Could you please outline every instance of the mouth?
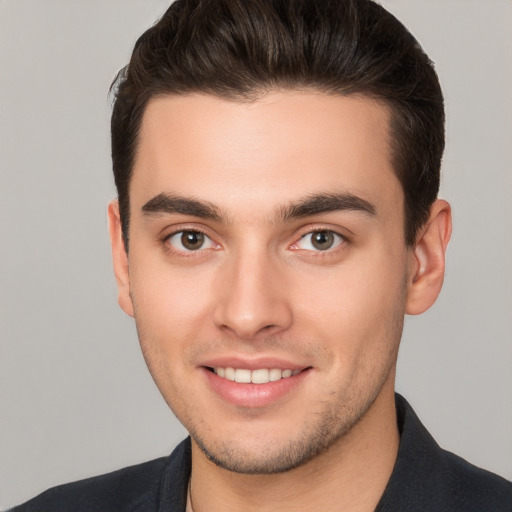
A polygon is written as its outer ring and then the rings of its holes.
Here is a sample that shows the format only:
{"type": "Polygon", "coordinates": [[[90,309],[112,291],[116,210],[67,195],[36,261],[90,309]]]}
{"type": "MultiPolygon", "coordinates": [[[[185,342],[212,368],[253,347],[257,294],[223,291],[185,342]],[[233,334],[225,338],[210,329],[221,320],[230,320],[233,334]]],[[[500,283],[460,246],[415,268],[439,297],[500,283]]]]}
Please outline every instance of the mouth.
{"type": "Polygon", "coordinates": [[[313,371],[313,366],[295,366],[300,363],[270,358],[262,358],[258,361],[254,360],[250,361],[228,357],[207,362],[202,366],[203,374],[210,389],[225,402],[235,406],[253,410],[279,403],[281,404],[289,397],[296,396],[296,390],[301,388],[308,380],[313,371]]]}
{"type": "Polygon", "coordinates": [[[250,369],[227,367],[214,367],[216,368],[207,367],[209,371],[214,373],[221,378],[230,381],[238,383],[266,384],[270,382],[275,382],[295,376],[301,373],[302,369],[293,369],[289,368],[285,369],[275,368],[268,368],[250,369]]]}

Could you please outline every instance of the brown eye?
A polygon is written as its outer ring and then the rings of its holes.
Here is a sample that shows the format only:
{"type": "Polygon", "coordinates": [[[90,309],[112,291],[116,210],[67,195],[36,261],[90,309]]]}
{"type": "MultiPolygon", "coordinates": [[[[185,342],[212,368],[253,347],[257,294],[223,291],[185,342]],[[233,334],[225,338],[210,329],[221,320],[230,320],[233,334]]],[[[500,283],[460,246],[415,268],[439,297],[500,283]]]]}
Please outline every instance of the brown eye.
{"type": "Polygon", "coordinates": [[[194,231],[188,230],[186,231],[180,231],[175,233],[167,238],[166,242],[176,250],[183,252],[191,252],[213,248],[215,245],[209,237],[200,231],[194,231]]]}
{"type": "Polygon", "coordinates": [[[320,230],[308,233],[302,236],[298,243],[297,242],[296,247],[304,250],[319,251],[326,251],[335,248],[345,241],[343,237],[337,233],[329,230],[320,230]]]}
{"type": "Polygon", "coordinates": [[[334,233],[327,231],[318,231],[320,232],[315,232],[311,234],[311,242],[314,247],[319,250],[326,250],[331,248],[335,242],[334,233]]]}
{"type": "Polygon", "coordinates": [[[200,232],[184,231],[181,236],[181,242],[184,248],[192,251],[200,249],[204,243],[204,234],[200,232]]]}

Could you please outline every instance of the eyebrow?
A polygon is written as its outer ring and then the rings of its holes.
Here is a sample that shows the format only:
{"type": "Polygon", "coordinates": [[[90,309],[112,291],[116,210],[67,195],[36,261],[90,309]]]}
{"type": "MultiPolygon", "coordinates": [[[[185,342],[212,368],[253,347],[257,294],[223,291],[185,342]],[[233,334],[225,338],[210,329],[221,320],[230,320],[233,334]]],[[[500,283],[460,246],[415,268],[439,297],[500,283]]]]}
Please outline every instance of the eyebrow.
{"type": "MultiPolygon", "coordinates": [[[[373,204],[362,198],[350,193],[319,193],[311,195],[282,207],[278,211],[277,220],[284,222],[299,218],[337,211],[354,211],[363,213],[370,216],[376,216],[376,209],[373,204]]],[[[207,201],[165,193],[160,193],[144,204],[142,210],[145,216],[157,216],[165,214],[177,214],[188,215],[218,222],[225,222],[226,218],[218,207],[207,201]]]]}
{"type": "Polygon", "coordinates": [[[284,221],[288,221],[293,219],[338,211],[354,211],[363,213],[370,216],[376,216],[376,209],[374,205],[368,201],[360,197],[350,193],[329,193],[321,194],[314,194],[300,201],[294,202],[280,210],[279,218],[284,221]]]}
{"type": "Polygon", "coordinates": [[[224,218],[219,209],[211,203],[190,198],[164,193],[160,193],[143,205],[142,210],[145,216],[158,216],[164,214],[180,214],[193,216],[213,221],[222,222],[224,218]]]}

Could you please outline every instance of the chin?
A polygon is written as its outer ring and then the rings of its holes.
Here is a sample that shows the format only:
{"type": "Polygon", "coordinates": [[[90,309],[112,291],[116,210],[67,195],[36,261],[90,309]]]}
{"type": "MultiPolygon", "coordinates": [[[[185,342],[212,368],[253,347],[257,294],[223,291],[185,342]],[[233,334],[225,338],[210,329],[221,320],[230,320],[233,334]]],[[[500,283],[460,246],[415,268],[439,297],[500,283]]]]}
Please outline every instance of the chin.
{"type": "Polygon", "coordinates": [[[205,456],[212,462],[220,468],[233,472],[243,474],[270,474],[283,473],[294,469],[306,463],[320,453],[328,448],[327,446],[313,446],[290,442],[285,446],[268,446],[261,450],[256,454],[252,451],[249,452],[245,449],[239,449],[235,446],[225,447],[216,447],[210,450],[199,441],[195,440],[197,444],[205,456]]]}
{"type": "Polygon", "coordinates": [[[334,414],[312,415],[317,420],[316,424],[304,423],[301,430],[290,437],[291,433],[288,429],[280,440],[271,430],[265,435],[258,436],[247,434],[236,439],[232,437],[224,440],[204,438],[191,431],[191,436],[194,442],[205,456],[209,460],[219,467],[232,472],[243,474],[273,474],[287,472],[305,464],[326,451],[341,440],[359,421],[366,411],[366,406],[364,409],[343,414],[334,414]]]}

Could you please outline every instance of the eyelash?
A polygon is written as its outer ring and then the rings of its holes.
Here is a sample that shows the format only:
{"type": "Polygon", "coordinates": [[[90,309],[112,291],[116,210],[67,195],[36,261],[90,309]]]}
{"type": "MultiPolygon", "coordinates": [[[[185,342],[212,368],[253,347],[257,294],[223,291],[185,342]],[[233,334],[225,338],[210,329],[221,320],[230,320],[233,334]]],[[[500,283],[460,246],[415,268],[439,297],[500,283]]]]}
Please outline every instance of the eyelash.
{"type": "MultiPolygon", "coordinates": [[[[184,257],[196,257],[202,254],[209,249],[218,249],[220,245],[213,241],[211,237],[203,230],[195,228],[180,228],[164,236],[161,241],[166,251],[184,257]],[[170,240],[177,235],[182,235],[186,233],[203,235],[214,247],[203,248],[202,246],[196,250],[177,249],[170,244],[170,240]]],[[[302,234],[291,244],[290,249],[297,251],[306,251],[314,255],[314,257],[327,257],[341,250],[340,246],[344,247],[350,241],[347,237],[334,230],[320,227],[308,231],[302,234]],[[324,250],[304,249],[297,247],[301,240],[316,233],[328,233],[334,235],[338,240],[333,243],[337,244],[324,250]]]]}
{"type": "Polygon", "coordinates": [[[203,235],[206,239],[210,241],[212,245],[217,247],[209,247],[206,249],[215,249],[219,247],[219,244],[215,243],[208,234],[204,231],[200,229],[194,228],[182,228],[174,231],[170,233],[165,235],[161,240],[165,250],[173,254],[178,255],[182,257],[196,257],[201,254],[206,250],[202,247],[196,250],[177,249],[171,245],[170,240],[174,237],[178,235],[182,236],[186,233],[203,235]]]}
{"type": "Polygon", "coordinates": [[[308,231],[304,233],[292,244],[291,249],[298,251],[307,251],[313,253],[315,257],[327,257],[334,254],[349,242],[348,238],[340,233],[334,230],[326,228],[316,228],[308,231]],[[296,246],[300,243],[300,241],[311,235],[316,233],[325,233],[333,235],[338,239],[334,241],[334,247],[330,247],[324,250],[316,249],[318,250],[310,249],[302,249],[296,246]]]}

